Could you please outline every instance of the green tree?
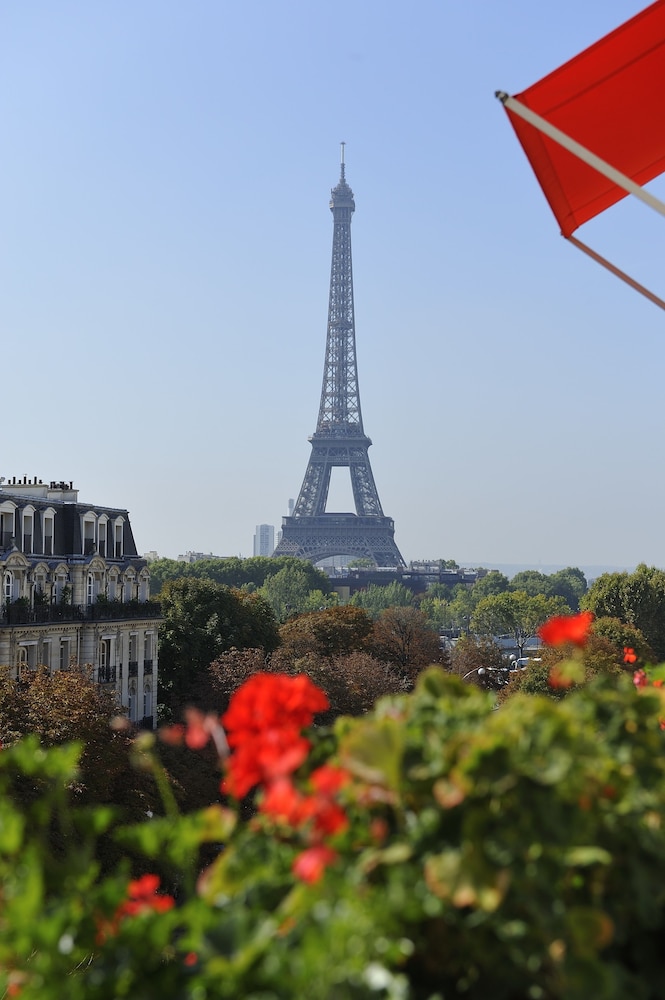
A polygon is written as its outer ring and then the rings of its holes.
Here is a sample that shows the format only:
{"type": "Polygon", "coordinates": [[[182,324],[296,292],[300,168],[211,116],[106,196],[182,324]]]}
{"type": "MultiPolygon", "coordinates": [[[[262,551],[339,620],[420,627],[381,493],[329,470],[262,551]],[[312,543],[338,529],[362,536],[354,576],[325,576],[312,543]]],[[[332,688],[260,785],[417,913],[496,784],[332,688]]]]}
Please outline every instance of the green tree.
{"type": "MultiPolygon", "coordinates": [[[[627,624],[617,618],[599,617],[594,620],[591,630],[594,635],[601,636],[611,642],[618,657],[623,661],[624,651],[627,647],[633,650],[641,664],[654,663],[656,659],[655,654],[647,642],[642,632],[636,626],[627,624]]],[[[635,669],[629,665],[628,669],[635,669]]]]}
{"type": "Polygon", "coordinates": [[[266,579],[259,592],[271,607],[278,621],[283,622],[293,615],[336,602],[336,595],[329,595],[320,588],[315,589],[311,587],[312,578],[304,563],[297,561],[295,565],[284,566],[277,572],[266,579]]]}
{"type": "Polygon", "coordinates": [[[450,620],[449,601],[438,597],[429,596],[429,590],[426,595],[422,597],[418,605],[420,610],[425,617],[430,627],[438,630],[450,626],[450,620]]]}
{"type": "Polygon", "coordinates": [[[449,618],[448,625],[468,632],[475,605],[472,588],[467,587],[463,584],[457,584],[453,590],[453,596],[448,606],[449,618]]]}
{"type": "Polygon", "coordinates": [[[415,599],[412,591],[397,581],[392,581],[385,586],[370,584],[366,589],[358,591],[351,597],[349,604],[367,610],[371,617],[377,618],[381,612],[391,607],[414,607],[415,599]]]}
{"type": "Polygon", "coordinates": [[[300,576],[304,574],[308,582],[308,590],[320,590],[326,595],[330,593],[332,588],[328,576],[321,570],[313,566],[310,562],[292,557],[255,557],[244,559],[237,557],[205,559],[190,563],[168,559],[157,560],[150,565],[151,579],[151,595],[158,596],[166,581],[187,578],[208,580],[236,589],[257,589],[263,586],[268,579],[283,570],[292,570],[300,576]]]}
{"type": "Polygon", "coordinates": [[[476,603],[485,597],[500,594],[508,591],[510,584],[508,578],[501,572],[493,570],[476,582],[471,591],[473,598],[476,603]]]}
{"type": "Polygon", "coordinates": [[[510,583],[510,589],[516,592],[520,591],[525,593],[531,597],[538,595],[543,595],[547,597],[553,596],[553,591],[550,577],[536,570],[525,570],[516,574],[512,579],[510,583]]]}
{"type": "Polygon", "coordinates": [[[598,578],[581,600],[581,606],[594,612],[596,616],[616,618],[639,629],[659,660],[665,660],[665,571],[641,563],[633,573],[607,573],[598,578]]]}
{"type": "Polygon", "coordinates": [[[232,648],[261,648],[268,652],[276,648],[279,642],[277,626],[272,609],[258,593],[248,593],[205,580],[184,578],[166,583],[160,597],[164,619],[160,632],[159,672],[162,711],[170,718],[178,715],[186,705],[202,699],[201,680],[210,663],[226,650],[232,648]]]}
{"type": "Polygon", "coordinates": [[[530,596],[524,591],[516,591],[485,597],[478,603],[471,620],[471,629],[482,635],[512,635],[521,657],[526,640],[535,634],[537,628],[552,616],[565,613],[569,610],[562,598],[556,597],[546,597],[542,594],[530,596]]]}
{"type": "Polygon", "coordinates": [[[431,598],[435,598],[447,601],[451,600],[453,596],[453,588],[450,584],[436,583],[432,583],[427,589],[425,596],[431,598]]]}
{"type": "Polygon", "coordinates": [[[587,591],[587,582],[583,572],[578,567],[568,567],[549,576],[553,595],[562,597],[573,611],[578,611],[581,599],[587,591]]]}

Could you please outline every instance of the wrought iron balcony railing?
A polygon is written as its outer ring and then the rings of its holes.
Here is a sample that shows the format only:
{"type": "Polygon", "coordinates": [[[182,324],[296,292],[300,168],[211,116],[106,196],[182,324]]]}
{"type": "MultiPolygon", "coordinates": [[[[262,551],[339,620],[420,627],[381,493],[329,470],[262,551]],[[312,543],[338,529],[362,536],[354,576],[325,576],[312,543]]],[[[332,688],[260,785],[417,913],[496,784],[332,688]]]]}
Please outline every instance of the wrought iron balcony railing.
{"type": "Polygon", "coordinates": [[[145,618],[158,618],[161,614],[161,605],[154,601],[132,601],[126,602],[106,601],[85,605],[60,604],[25,606],[22,600],[14,603],[0,605],[0,627],[4,627],[31,624],[45,624],[61,622],[112,621],[133,620],[145,618]]]}

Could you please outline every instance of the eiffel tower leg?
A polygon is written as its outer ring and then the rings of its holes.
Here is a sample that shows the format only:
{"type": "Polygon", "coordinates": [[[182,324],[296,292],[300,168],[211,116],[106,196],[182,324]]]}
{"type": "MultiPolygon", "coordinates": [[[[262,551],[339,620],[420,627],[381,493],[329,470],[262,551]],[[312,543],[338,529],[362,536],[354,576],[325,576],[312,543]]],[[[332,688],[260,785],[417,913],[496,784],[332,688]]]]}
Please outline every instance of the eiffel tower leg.
{"type": "Polygon", "coordinates": [[[314,447],[307,468],[303,482],[294,510],[294,516],[299,517],[314,516],[325,512],[329,489],[331,474],[331,466],[325,449],[314,447]]]}
{"type": "Polygon", "coordinates": [[[351,457],[349,468],[356,510],[359,515],[366,516],[383,516],[383,511],[379,499],[368,456],[366,452],[360,452],[359,460],[354,460],[354,456],[351,457]]]}

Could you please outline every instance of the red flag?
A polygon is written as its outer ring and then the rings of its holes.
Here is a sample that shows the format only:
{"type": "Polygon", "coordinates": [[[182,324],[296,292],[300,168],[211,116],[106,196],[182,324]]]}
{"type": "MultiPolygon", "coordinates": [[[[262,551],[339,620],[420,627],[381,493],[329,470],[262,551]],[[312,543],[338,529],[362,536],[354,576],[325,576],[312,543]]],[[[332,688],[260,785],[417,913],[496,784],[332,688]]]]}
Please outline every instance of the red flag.
{"type": "MultiPolygon", "coordinates": [[[[520,102],[639,185],[643,185],[665,170],[665,0],[657,0],[653,4],[557,69],[515,97],[520,102]]],[[[626,191],[507,108],[508,115],[564,236],[568,237],[580,226],[624,197],[626,191]]]]}

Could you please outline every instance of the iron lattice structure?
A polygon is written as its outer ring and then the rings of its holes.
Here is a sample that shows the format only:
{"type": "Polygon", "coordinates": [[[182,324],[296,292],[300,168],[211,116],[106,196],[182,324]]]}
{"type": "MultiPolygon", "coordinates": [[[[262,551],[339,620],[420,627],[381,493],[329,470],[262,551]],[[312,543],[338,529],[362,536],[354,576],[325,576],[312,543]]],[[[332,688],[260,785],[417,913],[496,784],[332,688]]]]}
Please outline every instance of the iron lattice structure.
{"type": "Polygon", "coordinates": [[[341,173],[339,182],[331,193],[330,207],[334,221],[326,352],[320,405],[316,431],[310,438],[312,451],[299,495],[291,516],[282,518],[282,537],[273,555],[292,555],[315,562],[334,556],[368,557],[378,566],[404,568],[405,564],[394,540],[394,521],[383,513],[369,460],[368,450],[372,442],[364,433],[359,393],[356,353],[351,238],[351,221],[355,206],[353,193],[345,178],[344,147],[342,143],[341,173]],[[332,467],[345,467],[349,469],[356,513],[326,513],[332,467]]]}

